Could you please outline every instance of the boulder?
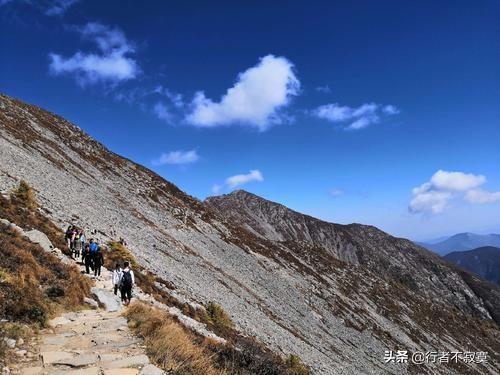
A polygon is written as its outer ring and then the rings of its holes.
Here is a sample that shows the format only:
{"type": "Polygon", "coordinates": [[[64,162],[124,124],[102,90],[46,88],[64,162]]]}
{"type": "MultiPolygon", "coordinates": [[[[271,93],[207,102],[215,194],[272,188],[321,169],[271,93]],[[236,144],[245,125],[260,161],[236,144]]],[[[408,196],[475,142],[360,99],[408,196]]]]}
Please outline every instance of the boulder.
{"type": "Polygon", "coordinates": [[[120,299],[111,292],[101,288],[92,287],[91,291],[97,298],[99,302],[103,304],[108,312],[121,311],[122,307],[120,299]]]}
{"type": "Polygon", "coordinates": [[[92,308],[97,309],[98,307],[98,303],[93,299],[86,297],[84,298],[84,302],[92,307],[92,308]]]}
{"type": "Polygon", "coordinates": [[[29,231],[24,232],[24,235],[32,242],[40,245],[44,250],[44,251],[48,252],[52,251],[53,247],[52,243],[50,241],[46,235],[44,233],[34,229],[29,231]]]}

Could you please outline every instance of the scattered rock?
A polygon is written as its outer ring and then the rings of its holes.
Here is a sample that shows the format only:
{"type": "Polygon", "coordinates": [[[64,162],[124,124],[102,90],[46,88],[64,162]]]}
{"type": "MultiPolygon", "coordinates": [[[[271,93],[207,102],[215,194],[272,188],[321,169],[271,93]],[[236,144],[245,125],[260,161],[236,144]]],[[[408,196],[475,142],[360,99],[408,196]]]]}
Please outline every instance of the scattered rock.
{"type": "Polygon", "coordinates": [[[86,297],[84,298],[84,302],[92,307],[92,308],[97,309],[99,307],[97,302],[93,299],[86,297]]]}
{"type": "Polygon", "coordinates": [[[139,371],[139,375],[161,375],[165,374],[165,372],[156,366],[152,364],[149,364],[145,366],[139,371]]]}
{"type": "Polygon", "coordinates": [[[16,347],[16,340],[9,338],[4,338],[4,340],[8,348],[12,349],[16,347]]]}
{"type": "Polygon", "coordinates": [[[70,324],[71,322],[70,320],[64,317],[60,316],[51,320],[48,322],[49,326],[56,328],[56,327],[67,324],[70,324]]]}
{"type": "Polygon", "coordinates": [[[19,350],[14,353],[18,356],[25,356],[27,354],[27,350],[19,350]]]}

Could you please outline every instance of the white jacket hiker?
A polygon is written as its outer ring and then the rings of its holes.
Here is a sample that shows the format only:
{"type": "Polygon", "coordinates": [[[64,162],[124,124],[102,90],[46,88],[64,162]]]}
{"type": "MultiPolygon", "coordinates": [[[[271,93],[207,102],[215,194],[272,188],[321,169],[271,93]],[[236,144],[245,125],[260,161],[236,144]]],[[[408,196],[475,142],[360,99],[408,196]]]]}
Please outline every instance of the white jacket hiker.
{"type": "Polygon", "coordinates": [[[117,292],[120,285],[120,282],[122,274],[122,269],[121,269],[118,264],[117,266],[113,271],[112,277],[112,281],[114,289],[114,294],[117,295],[117,292]]]}

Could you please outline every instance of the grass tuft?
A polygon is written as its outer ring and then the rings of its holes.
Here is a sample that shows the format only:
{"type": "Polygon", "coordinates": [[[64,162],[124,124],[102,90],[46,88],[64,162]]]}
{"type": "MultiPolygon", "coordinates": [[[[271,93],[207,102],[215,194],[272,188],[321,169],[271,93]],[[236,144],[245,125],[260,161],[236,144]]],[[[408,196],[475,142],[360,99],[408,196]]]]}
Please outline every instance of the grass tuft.
{"type": "Polygon", "coordinates": [[[207,321],[206,323],[214,327],[218,332],[222,332],[233,328],[234,325],[230,317],[222,307],[216,303],[210,300],[206,307],[206,317],[207,321]]]}
{"type": "Polygon", "coordinates": [[[286,365],[287,365],[291,374],[296,375],[306,375],[310,374],[309,370],[308,369],[302,362],[299,356],[292,354],[290,354],[286,361],[286,365]]]}
{"type": "Polygon", "coordinates": [[[25,181],[21,179],[19,186],[14,190],[10,194],[10,198],[13,202],[19,206],[24,208],[32,212],[36,211],[38,204],[36,199],[36,195],[32,187],[25,181]]]}

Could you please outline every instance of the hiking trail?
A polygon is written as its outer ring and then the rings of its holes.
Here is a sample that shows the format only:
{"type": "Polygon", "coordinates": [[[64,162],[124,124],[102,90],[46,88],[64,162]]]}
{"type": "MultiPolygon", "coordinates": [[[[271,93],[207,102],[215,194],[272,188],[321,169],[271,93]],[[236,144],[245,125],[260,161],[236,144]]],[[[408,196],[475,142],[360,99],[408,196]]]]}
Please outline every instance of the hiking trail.
{"type": "MultiPolygon", "coordinates": [[[[93,285],[91,289],[92,298],[84,298],[88,309],[64,313],[49,321],[48,327],[43,329],[25,345],[26,349],[17,348],[18,362],[5,374],[40,375],[64,374],[79,375],[111,375],[115,374],[126,375],[162,375],[164,371],[150,363],[143,340],[132,333],[121,313],[124,308],[119,297],[113,294],[112,271],[102,267],[100,277],[87,276],[92,279],[93,285]]],[[[226,340],[209,330],[206,325],[186,315],[177,307],[165,305],[135,286],[133,292],[133,299],[166,311],[175,318],[186,328],[201,336],[208,338],[218,343],[225,344],[226,340]]],[[[35,229],[26,231],[5,219],[0,218],[0,222],[26,237],[33,243],[40,245],[43,250],[56,256],[61,262],[79,267],[81,273],[85,273],[85,266],[66,255],[59,249],[55,248],[45,234],[35,229]]],[[[193,302],[187,302],[196,308],[201,306],[193,302]]]]}
{"type": "Polygon", "coordinates": [[[38,357],[34,355],[35,360],[24,363],[19,372],[24,375],[55,374],[91,375],[98,374],[111,375],[115,374],[126,375],[158,375],[163,374],[162,370],[150,363],[141,339],[133,335],[127,324],[127,320],[121,316],[122,307],[119,298],[113,294],[111,281],[112,273],[103,267],[100,279],[96,279],[92,291],[104,308],[99,308],[98,303],[91,299],[85,300],[93,309],[65,313],[49,321],[49,328],[42,330],[37,338],[36,346],[38,357]]]}

